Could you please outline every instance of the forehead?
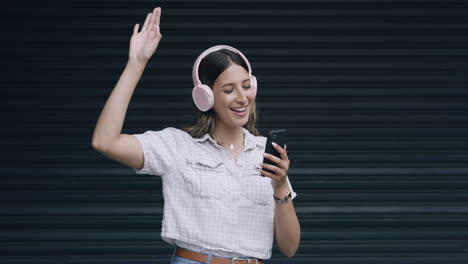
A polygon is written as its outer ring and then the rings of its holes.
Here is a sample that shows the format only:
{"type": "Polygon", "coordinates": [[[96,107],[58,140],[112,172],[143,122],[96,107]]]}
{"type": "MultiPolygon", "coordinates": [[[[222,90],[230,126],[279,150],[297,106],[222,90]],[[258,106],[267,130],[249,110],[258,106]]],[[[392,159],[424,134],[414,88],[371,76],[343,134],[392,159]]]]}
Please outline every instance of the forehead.
{"type": "Polygon", "coordinates": [[[248,71],[241,66],[233,63],[224,71],[220,74],[215,82],[215,86],[221,86],[230,83],[241,83],[248,79],[249,75],[248,76],[248,71]]]}

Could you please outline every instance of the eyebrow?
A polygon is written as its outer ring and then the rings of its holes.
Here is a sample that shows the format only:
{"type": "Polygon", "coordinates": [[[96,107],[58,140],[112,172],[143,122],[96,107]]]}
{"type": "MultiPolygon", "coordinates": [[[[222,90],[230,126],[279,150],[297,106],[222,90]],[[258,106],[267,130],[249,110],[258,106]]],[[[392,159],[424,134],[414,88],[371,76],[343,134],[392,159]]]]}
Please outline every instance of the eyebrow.
{"type": "MultiPolygon", "coordinates": [[[[220,87],[222,88],[229,85],[233,85],[235,83],[229,83],[225,84],[222,86],[220,87]]],[[[245,82],[251,79],[248,79],[250,78],[246,79],[243,81],[241,82],[245,82]]]]}

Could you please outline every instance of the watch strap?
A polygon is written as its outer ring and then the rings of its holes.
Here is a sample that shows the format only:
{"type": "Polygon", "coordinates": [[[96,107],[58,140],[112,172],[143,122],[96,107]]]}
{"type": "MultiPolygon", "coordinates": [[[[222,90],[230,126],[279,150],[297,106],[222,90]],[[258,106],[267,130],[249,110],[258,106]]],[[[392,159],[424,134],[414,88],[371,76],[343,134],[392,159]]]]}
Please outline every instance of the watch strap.
{"type": "Polygon", "coordinates": [[[291,191],[289,191],[285,197],[281,199],[282,198],[279,198],[274,195],[273,196],[275,200],[275,202],[280,204],[285,203],[289,200],[291,199],[291,191]]]}

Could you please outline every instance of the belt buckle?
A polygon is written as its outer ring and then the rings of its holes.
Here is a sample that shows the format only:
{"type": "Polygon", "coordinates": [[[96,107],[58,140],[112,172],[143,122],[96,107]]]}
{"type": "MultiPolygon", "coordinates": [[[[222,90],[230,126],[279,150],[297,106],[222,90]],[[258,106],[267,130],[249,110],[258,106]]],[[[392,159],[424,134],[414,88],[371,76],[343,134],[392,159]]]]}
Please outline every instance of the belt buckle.
{"type": "Polygon", "coordinates": [[[258,260],[256,258],[254,259],[245,259],[234,257],[231,262],[231,264],[235,264],[235,262],[236,260],[247,261],[247,264],[250,264],[250,261],[256,261],[251,263],[253,263],[258,264],[258,260]]]}

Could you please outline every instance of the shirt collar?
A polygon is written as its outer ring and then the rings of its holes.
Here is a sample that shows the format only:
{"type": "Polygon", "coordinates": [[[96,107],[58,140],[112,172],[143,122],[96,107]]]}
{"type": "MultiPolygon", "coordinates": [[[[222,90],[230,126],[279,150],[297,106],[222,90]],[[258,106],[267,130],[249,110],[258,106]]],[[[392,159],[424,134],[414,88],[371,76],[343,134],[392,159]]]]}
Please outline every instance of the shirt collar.
{"type": "MultiPolygon", "coordinates": [[[[244,145],[244,150],[249,150],[247,149],[255,148],[256,145],[264,146],[265,144],[265,140],[263,140],[259,139],[250,133],[246,128],[242,127],[241,128],[245,136],[244,145]]],[[[217,145],[217,142],[208,134],[210,133],[206,133],[205,135],[200,138],[194,138],[193,140],[197,142],[203,142],[207,140],[216,145],[217,145]]]]}

